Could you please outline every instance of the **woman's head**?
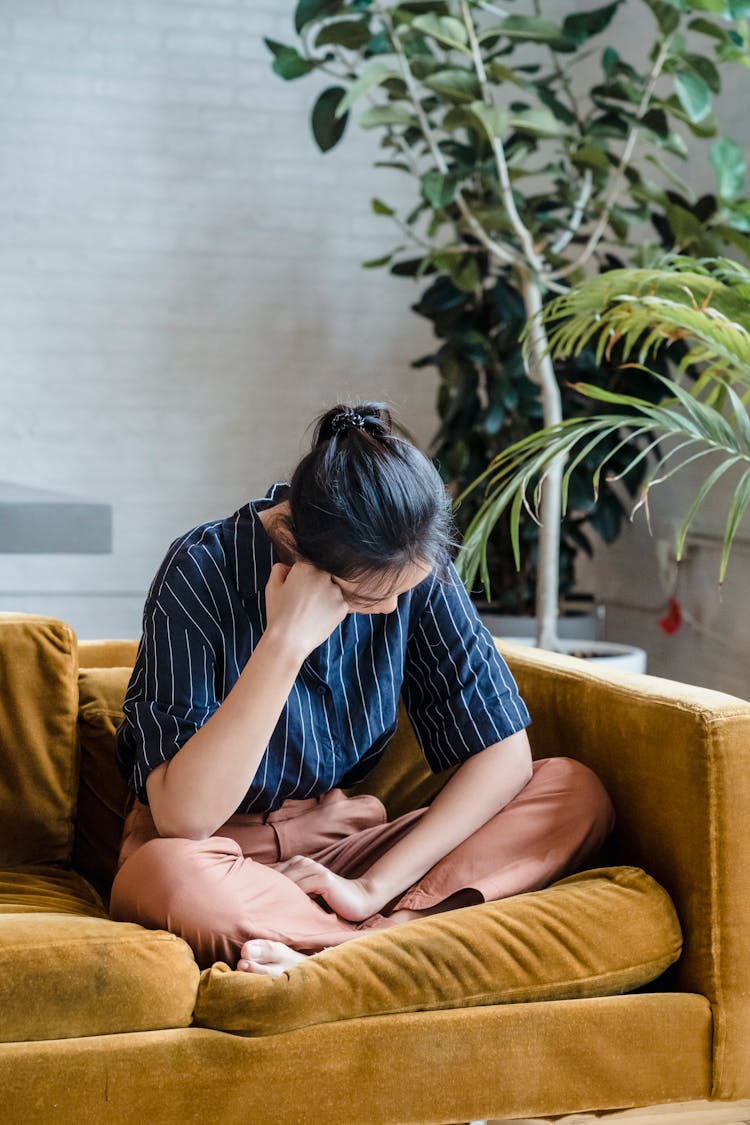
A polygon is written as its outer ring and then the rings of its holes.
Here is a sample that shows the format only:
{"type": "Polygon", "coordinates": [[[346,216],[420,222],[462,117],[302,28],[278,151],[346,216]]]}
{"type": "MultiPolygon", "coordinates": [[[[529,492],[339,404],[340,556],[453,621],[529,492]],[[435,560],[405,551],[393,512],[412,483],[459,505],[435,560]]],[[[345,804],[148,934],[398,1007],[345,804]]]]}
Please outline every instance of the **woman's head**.
{"type": "Polygon", "coordinates": [[[443,579],[456,542],[451,500],[435,466],[414,444],[392,432],[392,414],[383,402],[363,402],[350,406],[339,403],[316,417],[311,448],[292,472],[288,496],[289,514],[283,524],[295,543],[297,552],[313,565],[336,576],[347,592],[365,591],[383,596],[410,586],[421,575],[433,571],[443,579]]]}

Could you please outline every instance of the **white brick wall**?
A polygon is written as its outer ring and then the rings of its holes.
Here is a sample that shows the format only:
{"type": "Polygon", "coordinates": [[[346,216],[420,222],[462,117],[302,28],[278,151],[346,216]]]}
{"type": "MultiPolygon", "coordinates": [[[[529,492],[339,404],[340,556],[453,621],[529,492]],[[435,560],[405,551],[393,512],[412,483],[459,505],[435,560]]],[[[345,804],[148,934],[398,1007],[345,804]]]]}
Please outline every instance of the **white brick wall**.
{"type": "Polygon", "coordinates": [[[351,126],[339,149],[323,156],[312,141],[308,116],[321,80],[314,76],[287,84],[273,74],[262,36],[293,42],[293,2],[118,3],[114,0],[7,0],[0,13],[3,109],[0,115],[0,339],[0,479],[84,495],[113,505],[114,549],[111,556],[0,555],[0,609],[58,614],[85,637],[137,636],[146,588],[171,539],[195,523],[224,515],[289,472],[310,443],[305,428],[317,412],[337,398],[358,394],[388,399],[419,441],[427,443],[436,425],[434,373],[410,370],[409,361],[431,346],[429,325],[409,311],[419,286],[358,265],[399,240],[387,221],[370,216],[369,199],[376,193],[396,200],[412,187],[390,171],[372,171],[373,138],[351,126]]]}
{"type": "MultiPolygon", "coordinates": [[[[272,73],[263,36],[293,43],[291,0],[7,0],[0,8],[0,480],[68,491],[113,505],[114,549],[110,556],[0,556],[0,608],[53,614],[68,620],[82,637],[137,637],[145,590],[170,540],[193,524],[224,515],[289,471],[306,447],[308,421],[335,398],[358,394],[388,397],[418,440],[426,444],[436,427],[434,370],[411,370],[408,361],[432,347],[430,325],[409,311],[421,284],[359,267],[399,240],[387,221],[370,215],[370,196],[410,201],[412,184],[397,173],[372,169],[377,138],[351,125],[339,148],[322,156],[309,135],[309,113],[317,89],[332,80],[313,75],[287,84],[272,73]]],[[[666,639],[649,607],[661,601],[653,547],[641,511],[613,550],[599,548],[594,566],[581,559],[578,582],[610,601],[608,638],[639,641],[650,650],[650,671],[747,695],[747,612],[740,587],[748,555],[737,553],[709,638],[684,629],[666,639]],[[646,579],[633,585],[634,569],[646,579]]],[[[694,617],[705,617],[719,593],[706,576],[715,573],[715,552],[703,547],[682,572],[680,592],[694,617]]],[[[747,73],[738,67],[720,104],[721,121],[738,138],[747,137],[747,73]]],[[[690,486],[675,479],[674,503],[684,511],[690,486]]],[[[687,166],[693,183],[705,176],[704,159],[687,166]]],[[[633,32],[622,17],[622,43],[633,32]]]]}

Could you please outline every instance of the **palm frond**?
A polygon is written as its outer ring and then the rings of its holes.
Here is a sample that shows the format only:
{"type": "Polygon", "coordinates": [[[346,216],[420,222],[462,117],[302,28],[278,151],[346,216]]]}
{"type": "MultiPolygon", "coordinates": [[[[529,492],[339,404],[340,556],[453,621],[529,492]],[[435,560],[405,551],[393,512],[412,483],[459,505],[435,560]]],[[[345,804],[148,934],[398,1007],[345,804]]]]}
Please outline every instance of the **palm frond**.
{"type": "MultiPolygon", "coordinates": [[[[549,350],[553,357],[573,356],[589,345],[595,345],[597,364],[619,342],[625,354],[636,354],[641,364],[664,345],[681,339],[688,349],[679,367],[698,366],[713,379],[734,380],[750,387],[750,273],[723,258],[710,269],[684,259],[676,259],[677,268],[617,269],[590,278],[548,303],[541,314],[547,327],[549,350]]],[[[524,347],[529,348],[528,325],[524,335],[524,347]]]]}
{"type": "MultiPolygon", "coordinates": [[[[738,395],[729,388],[730,400],[737,424],[737,431],[712,405],[698,400],[666,377],[652,372],[674,392],[673,397],[657,405],[635,396],[621,394],[588,384],[575,384],[577,391],[593,399],[630,408],[631,413],[611,413],[568,419],[533,433],[506,448],[494,458],[480,478],[460,495],[465,497],[480,481],[485,483],[485,496],[464,535],[462,548],[455,562],[463,581],[470,587],[480,569],[485,592],[490,596],[486,556],[487,539],[509,503],[511,534],[516,568],[520,568],[520,512],[524,505],[535,520],[540,507],[541,479],[559,458],[569,464],[563,479],[561,518],[568,512],[568,480],[575,466],[605,438],[618,431],[628,432],[621,442],[601,455],[592,479],[596,490],[602,469],[614,453],[629,443],[634,445],[634,456],[614,480],[625,475],[658,444],[656,440],[642,448],[635,443],[648,430],[662,437],[675,437],[685,439],[657,458],[653,470],[642,486],[640,499],[633,507],[630,518],[647,501],[648,489],[702,456],[714,454],[722,458],[701,487],[687,511],[678,534],[678,561],[684,546],[685,537],[703,500],[717,481],[734,465],[743,464],[747,466],[733,501],[725,538],[725,554],[729,549],[740,519],[750,501],[750,425],[738,395]],[[655,477],[671,457],[696,445],[701,447],[674,466],[663,477],[655,477]],[[534,492],[535,511],[528,505],[527,490],[532,481],[536,482],[534,492]]],[[[723,555],[720,582],[727,566],[723,555]]]]}

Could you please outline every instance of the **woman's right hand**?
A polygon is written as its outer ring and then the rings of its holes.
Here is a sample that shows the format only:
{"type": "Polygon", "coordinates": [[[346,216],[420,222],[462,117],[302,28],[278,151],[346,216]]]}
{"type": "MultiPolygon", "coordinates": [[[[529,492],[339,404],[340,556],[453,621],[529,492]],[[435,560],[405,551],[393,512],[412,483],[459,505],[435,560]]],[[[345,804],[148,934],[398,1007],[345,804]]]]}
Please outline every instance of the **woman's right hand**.
{"type": "Polygon", "coordinates": [[[274,563],[265,590],[266,612],[266,626],[294,641],[304,653],[304,659],[329,636],[347,615],[350,609],[339,586],[333,582],[331,575],[302,560],[298,560],[291,566],[281,563],[274,563]]]}

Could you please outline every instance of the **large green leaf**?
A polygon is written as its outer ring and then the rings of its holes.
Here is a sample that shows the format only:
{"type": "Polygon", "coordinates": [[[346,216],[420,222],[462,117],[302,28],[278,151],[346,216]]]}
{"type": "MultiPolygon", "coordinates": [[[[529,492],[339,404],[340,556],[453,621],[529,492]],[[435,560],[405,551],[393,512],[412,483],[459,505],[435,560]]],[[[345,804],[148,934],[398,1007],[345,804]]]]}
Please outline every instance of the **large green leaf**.
{"type": "Polygon", "coordinates": [[[470,102],[479,97],[480,93],[479,83],[476,74],[473,70],[458,68],[448,68],[437,71],[421,80],[423,85],[439,94],[447,100],[460,103],[465,102],[470,102]]]}
{"type": "Polygon", "coordinates": [[[684,52],[680,58],[690,66],[705,83],[713,93],[719,93],[721,88],[721,82],[718,70],[715,65],[708,57],[693,53],[688,52],[684,52]]]}
{"type": "Polygon", "coordinates": [[[376,197],[371,200],[371,206],[373,213],[390,217],[396,214],[395,210],[378,198],[376,197]]]}
{"type": "Polygon", "coordinates": [[[563,123],[557,119],[553,113],[546,108],[525,110],[511,115],[508,122],[509,126],[521,132],[535,136],[552,138],[564,136],[566,131],[563,123]]]}
{"type": "Polygon", "coordinates": [[[438,208],[445,206],[454,200],[458,182],[456,176],[433,170],[421,176],[421,186],[423,195],[433,207],[438,208]]]}
{"type": "Polygon", "coordinates": [[[389,77],[401,77],[399,73],[391,69],[384,62],[376,61],[368,66],[349,88],[345,96],[340,102],[336,111],[338,116],[343,116],[359,98],[372,88],[382,83],[389,77]]]}
{"type": "Polygon", "coordinates": [[[574,42],[578,46],[594,35],[598,34],[608,26],[615,14],[622,0],[614,0],[614,2],[600,8],[585,12],[577,12],[566,17],[563,22],[562,29],[564,36],[574,42]]]}
{"type": "Polygon", "coordinates": [[[263,40],[274,56],[272,70],[283,79],[290,80],[306,75],[319,65],[316,61],[305,59],[295,48],[287,46],[279,42],[267,38],[263,40]]]}
{"type": "Polygon", "coordinates": [[[386,125],[418,126],[418,120],[406,104],[385,104],[370,107],[359,117],[359,125],[366,129],[386,125]]]}
{"type": "Polygon", "coordinates": [[[500,36],[520,41],[554,44],[560,49],[572,49],[575,44],[566,41],[561,27],[552,21],[541,17],[531,16],[512,15],[506,17],[497,24],[483,30],[478,37],[481,42],[487,39],[500,36]]]}
{"type": "MultiPolygon", "coordinates": [[[[687,26],[691,30],[711,37],[721,42],[725,42],[727,38],[727,34],[722,28],[708,20],[699,17],[690,21],[687,26]]],[[[721,0],[722,7],[725,0],[721,0]]]]}
{"type": "Polygon", "coordinates": [[[674,76],[675,89],[680,103],[691,122],[699,123],[707,117],[711,108],[711,93],[705,82],[697,75],[689,71],[682,71],[674,76]]]}
{"type": "Polygon", "coordinates": [[[343,7],[344,0],[299,0],[295,12],[294,21],[295,29],[299,34],[306,25],[319,19],[335,14],[343,7]]]}
{"type": "Polygon", "coordinates": [[[417,16],[411,23],[411,27],[447,46],[457,49],[465,53],[470,54],[466,29],[461,21],[449,16],[440,16],[430,13],[417,16]]]}
{"type": "Polygon", "coordinates": [[[611,168],[610,161],[605,151],[601,148],[590,145],[582,144],[571,155],[571,159],[574,164],[588,167],[601,172],[608,173],[611,168]]]}
{"type": "Polygon", "coordinates": [[[330,150],[341,139],[349,116],[338,117],[335,112],[345,92],[344,87],[336,86],[328,88],[321,93],[314,104],[311,117],[311,126],[316,143],[323,152],[330,150]]]}
{"type": "Polygon", "coordinates": [[[323,25],[315,39],[315,46],[319,47],[331,44],[339,45],[354,50],[359,50],[370,41],[371,37],[369,26],[369,19],[350,19],[333,21],[323,25]]]}
{"type": "Polygon", "coordinates": [[[491,142],[497,137],[503,134],[508,125],[508,113],[496,107],[490,107],[478,100],[471,103],[467,108],[472,117],[478,122],[491,142]]]}
{"type": "Polygon", "coordinates": [[[668,35],[674,32],[679,25],[680,19],[680,12],[675,6],[665,0],[646,0],[647,5],[652,11],[657,21],[659,29],[663,35],[668,35]]]}
{"type": "Polygon", "coordinates": [[[742,151],[736,143],[728,138],[717,138],[712,145],[709,154],[709,158],[715,172],[718,194],[724,199],[735,200],[743,193],[746,170],[746,163],[742,151]]]}

